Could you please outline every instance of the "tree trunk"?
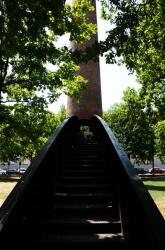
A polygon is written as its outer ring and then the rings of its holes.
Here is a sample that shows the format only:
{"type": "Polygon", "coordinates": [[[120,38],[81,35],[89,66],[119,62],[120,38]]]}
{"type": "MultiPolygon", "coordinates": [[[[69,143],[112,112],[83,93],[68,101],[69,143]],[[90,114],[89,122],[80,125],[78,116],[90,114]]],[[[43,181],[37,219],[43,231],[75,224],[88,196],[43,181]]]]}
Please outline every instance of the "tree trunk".
{"type": "Polygon", "coordinates": [[[154,163],[154,157],[153,155],[152,164],[152,169],[153,177],[155,175],[154,170],[154,166],[155,168],[154,163]]]}

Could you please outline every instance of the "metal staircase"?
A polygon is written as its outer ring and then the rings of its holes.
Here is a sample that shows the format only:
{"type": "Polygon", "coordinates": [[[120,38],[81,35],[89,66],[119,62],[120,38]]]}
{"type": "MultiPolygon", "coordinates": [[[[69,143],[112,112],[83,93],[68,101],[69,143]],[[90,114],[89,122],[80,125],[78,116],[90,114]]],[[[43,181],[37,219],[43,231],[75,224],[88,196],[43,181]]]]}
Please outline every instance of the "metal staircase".
{"type": "Polygon", "coordinates": [[[141,182],[135,174],[129,161],[111,132],[103,121],[98,117],[94,117],[89,121],[79,121],[76,117],[72,117],[61,126],[50,139],[32,165],[26,172],[20,181],[10,195],[0,210],[0,249],[10,249],[14,247],[18,249],[27,249],[35,247],[39,249],[52,249],[56,250],[67,249],[98,249],[102,250],[107,249],[135,249],[144,248],[161,250],[165,249],[164,238],[165,234],[164,220],[141,182]],[[85,124],[89,126],[89,131],[83,132],[80,127],[85,124]]]}
{"type": "Polygon", "coordinates": [[[42,244],[46,246],[71,247],[81,248],[88,247],[92,249],[107,247],[108,244],[117,246],[121,249],[125,249],[125,240],[122,232],[122,228],[119,211],[119,205],[113,190],[110,179],[106,177],[104,154],[102,146],[96,141],[92,133],[85,132],[80,134],[79,132],[77,135],[77,140],[72,150],[68,159],[64,159],[61,170],[54,188],[54,203],[53,210],[49,217],[45,222],[48,233],[43,232],[42,237],[42,244]]]}

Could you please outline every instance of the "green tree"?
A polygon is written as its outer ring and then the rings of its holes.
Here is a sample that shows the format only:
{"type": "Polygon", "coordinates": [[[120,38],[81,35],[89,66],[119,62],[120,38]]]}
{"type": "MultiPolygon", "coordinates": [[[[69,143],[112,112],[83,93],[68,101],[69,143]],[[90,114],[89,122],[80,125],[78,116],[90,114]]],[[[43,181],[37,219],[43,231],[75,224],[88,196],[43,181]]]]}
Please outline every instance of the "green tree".
{"type": "Polygon", "coordinates": [[[122,145],[125,151],[127,152],[128,156],[130,156],[138,162],[152,161],[154,154],[154,132],[152,127],[149,122],[148,115],[145,109],[145,103],[139,97],[138,93],[132,88],[128,88],[124,93],[123,102],[110,108],[108,112],[103,115],[105,119],[114,132],[119,141],[122,145]]]}
{"type": "Polygon", "coordinates": [[[76,1],[74,5],[65,4],[65,0],[36,1],[26,0],[15,1],[5,0],[0,2],[0,121],[1,119],[0,129],[1,135],[0,156],[1,160],[14,160],[18,155],[25,158],[29,158],[35,154],[50,134],[53,128],[55,128],[62,118],[62,112],[60,119],[49,112],[46,111],[47,105],[57,99],[61,93],[64,93],[79,98],[80,91],[85,87],[86,80],[75,73],[79,68],[72,59],[72,52],[66,47],[58,48],[56,42],[60,36],[70,33],[70,40],[74,40],[81,45],[91,37],[96,31],[96,25],[90,23],[86,13],[93,10],[90,0],[76,1]],[[49,70],[48,65],[53,69],[49,70]]]}
{"type": "MultiPolygon", "coordinates": [[[[91,11],[94,9],[90,4],[90,0],[77,1],[74,5],[65,4],[65,1],[52,0],[48,1],[39,0],[39,1],[24,0],[16,1],[5,0],[0,2],[0,104],[6,101],[6,95],[10,97],[11,92],[15,92],[15,88],[19,89],[21,95],[21,90],[34,91],[40,91],[45,92],[47,90],[47,97],[51,103],[63,92],[70,95],[74,95],[77,97],[84,86],[86,81],[80,76],[73,74],[80,68],[71,60],[71,52],[67,47],[57,48],[55,42],[62,34],[70,33],[70,39],[76,41],[81,44],[90,39],[91,35],[97,31],[95,25],[88,22],[87,11],[91,11]],[[56,66],[53,71],[49,71],[46,65],[49,64],[56,66]]],[[[21,98],[25,98],[23,94],[21,98]]]]}
{"type": "Polygon", "coordinates": [[[165,140],[165,120],[163,121],[158,122],[155,126],[155,139],[156,147],[155,145],[156,150],[156,154],[164,164],[165,162],[165,142],[164,144],[165,140]]]}
{"type": "Polygon", "coordinates": [[[27,104],[16,104],[12,107],[8,107],[8,121],[6,119],[0,126],[0,138],[1,142],[0,147],[0,160],[3,161],[15,160],[18,156],[22,159],[27,159],[32,160],[35,154],[39,151],[41,147],[47,140],[50,135],[53,131],[60,123],[58,116],[52,113],[42,109],[35,105],[31,105],[27,104]]]}
{"type": "Polygon", "coordinates": [[[58,111],[58,116],[60,123],[65,120],[63,119],[66,119],[66,110],[65,105],[61,105],[60,108],[59,113],[58,111]]]}
{"type": "Polygon", "coordinates": [[[153,105],[153,102],[163,120],[164,120],[165,108],[165,35],[165,0],[143,0],[139,1],[129,0],[102,0],[102,15],[106,20],[110,21],[109,31],[107,31],[107,37],[105,41],[101,42],[100,46],[101,54],[105,53],[106,59],[108,63],[124,63],[130,71],[136,71],[137,77],[143,88],[143,98],[146,98],[147,105],[153,105]]]}
{"type": "Polygon", "coordinates": [[[125,150],[129,153],[127,149],[128,144],[127,146],[125,131],[125,125],[127,121],[127,111],[124,104],[123,103],[117,104],[116,104],[112,106],[107,110],[109,111],[103,112],[103,116],[104,120],[108,123],[109,127],[111,128],[114,133],[116,137],[122,145],[125,150]]]}

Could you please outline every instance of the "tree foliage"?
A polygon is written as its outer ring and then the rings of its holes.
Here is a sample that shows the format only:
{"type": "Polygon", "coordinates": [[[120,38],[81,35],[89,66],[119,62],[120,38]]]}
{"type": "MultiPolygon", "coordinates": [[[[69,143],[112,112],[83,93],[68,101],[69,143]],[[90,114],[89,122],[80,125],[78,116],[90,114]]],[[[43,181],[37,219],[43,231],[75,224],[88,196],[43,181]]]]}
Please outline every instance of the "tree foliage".
{"type": "Polygon", "coordinates": [[[40,91],[44,92],[47,90],[47,96],[50,102],[52,102],[58,97],[61,92],[78,97],[79,93],[87,82],[80,76],[75,75],[74,72],[80,68],[71,60],[71,53],[67,47],[57,48],[55,42],[58,38],[58,36],[62,36],[63,34],[70,33],[70,38],[81,44],[88,40],[93,33],[95,33],[96,29],[95,25],[88,22],[88,18],[85,12],[94,10],[89,0],[84,0],[80,2],[77,0],[74,5],[65,4],[65,1],[52,0],[48,1],[38,0],[40,1],[23,0],[15,1],[5,0],[0,2],[0,103],[5,102],[4,93],[10,96],[11,92],[15,91],[15,86],[19,89],[20,95],[22,90],[31,91],[40,91]],[[46,66],[48,63],[56,66],[52,72],[46,66]]]}
{"type": "Polygon", "coordinates": [[[66,119],[66,109],[64,105],[61,105],[60,109],[58,113],[58,118],[61,123],[62,121],[63,123],[64,119],[66,119]]]}
{"type": "Polygon", "coordinates": [[[107,39],[100,44],[100,48],[102,55],[104,52],[108,63],[124,63],[130,71],[136,71],[137,77],[143,88],[143,94],[142,98],[146,98],[148,105],[153,104],[157,107],[161,116],[165,114],[165,0],[142,0],[138,1],[130,0],[101,0],[102,4],[102,16],[110,22],[109,29],[107,32],[107,39]]]}
{"type": "Polygon", "coordinates": [[[58,116],[52,113],[42,109],[35,105],[25,104],[16,104],[13,106],[6,106],[4,111],[7,119],[1,122],[0,129],[0,138],[1,142],[0,147],[0,160],[3,161],[15,160],[18,156],[22,159],[32,159],[36,153],[40,150],[41,146],[45,143],[50,135],[53,131],[61,122],[58,116]]]}
{"type": "Polygon", "coordinates": [[[70,40],[74,40],[81,45],[88,40],[96,31],[96,25],[89,22],[87,14],[87,11],[94,11],[90,0],[76,0],[74,5],[65,4],[65,0],[51,0],[47,1],[39,0],[35,1],[29,0],[5,0],[0,2],[0,118],[1,122],[0,127],[0,159],[5,161],[8,160],[13,160],[18,156],[28,158],[34,155],[45,141],[52,131],[60,122],[64,115],[63,109],[59,118],[46,110],[48,103],[51,103],[58,98],[61,92],[79,99],[79,94],[85,87],[87,81],[81,76],[75,73],[79,68],[72,59],[72,52],[65,46],[61,47],[57,47],[58,38],[66,33],[70,33],[70,40]]]}
{"type": "Polygon", "coordinates": [[[146,111],[144,101],[139,98],[139,94],[132,88],[128,88],[124,93],[123,102],[112,107],[108,111],[104,113],[104,118],[112,129],[119,141],[122,145],[127,154],[133,158],[136,162],[140,162],[151,161],[154,155],[154,132],[146,111]]]}
{"type": "Polygon", "coordinates": [[[165,120],[163,121],[158,122],[155,126],[155,134],[156,150],[156,154],[164,164],[165,162],[165,120]]]}

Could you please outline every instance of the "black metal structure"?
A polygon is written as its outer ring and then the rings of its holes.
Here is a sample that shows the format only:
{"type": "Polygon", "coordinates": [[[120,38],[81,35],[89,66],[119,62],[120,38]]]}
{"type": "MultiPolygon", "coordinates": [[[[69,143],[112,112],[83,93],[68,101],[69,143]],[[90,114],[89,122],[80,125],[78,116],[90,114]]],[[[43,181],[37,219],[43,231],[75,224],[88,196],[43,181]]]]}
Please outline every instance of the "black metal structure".
{"type": "Polygon", "coordinates": [[[4,249],[8,250],[12,248],[23,249],[31,249],[35,247],[42,249],[51,249],[58,250],[71,248],[74,249],[115,249],[126,250],[144,248],[161,250],[165,250],[165,223],[163,218],[143,184],[136,174],[127,156],[124,152],[109,128],[101,118],[97,116],[93,116],[90,120],[80,120],[76,117],[72,117],[64,121],[51,137],[5,201],[0,210],[0,249],[4,249]],[[89,127],[89,131],[84,132],[80,127],[85,125],[89,127]]]}

